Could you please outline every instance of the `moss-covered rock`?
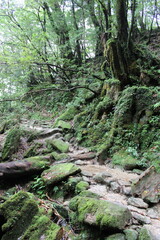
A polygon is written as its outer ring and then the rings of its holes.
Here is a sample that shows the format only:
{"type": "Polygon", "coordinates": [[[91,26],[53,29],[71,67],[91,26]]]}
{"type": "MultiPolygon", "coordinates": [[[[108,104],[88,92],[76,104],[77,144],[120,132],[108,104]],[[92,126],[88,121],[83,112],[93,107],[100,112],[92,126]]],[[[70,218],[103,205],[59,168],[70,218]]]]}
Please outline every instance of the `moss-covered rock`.
{"type": "Polygon", "coordinates": [[[125,235],[121,233],[117,233],[117,234],[110,235],[109,237],[105,238],[105,240],[126,240],[125,237],[125,235]]]}
{"type": "Polygon", "coordinates": [[[41,145],[40,143],[37,143],[33,145],[29,147],[29,148],[24,154],[24,158],[32,157],[38,155],[37,153],[37,149],[42,146],[41,145]]]}
{"type": "Polygon", "coordinates": [[[83,197],[87,197],[92,198],[99,199],[101,196],[88,190],[85,190],[81,192],[80,191],[79,196],[83,197]]]}
{"type": "Polygon", "coordinates": [[[59,164],[49,167],[51,168],[47,170],[42,173],[42,178],[44,181],[46,185],[51,185],[61,181],[71,175],[73,175],[80,172],[82,170],[75,165],[71,163],[65,163],[63,164],[59,164]]]}
{"type": "Polygon", "coordinates": [[[67,153],[69,150],[69,143],[62,141],[64,140],[59,139],[56,139],[52,140],[48,140],[47,144],[48,146],[49,147],[50,147],[57,150],[62,153],[67,153]]]}
{"type": "Polygon", "coordinates": [[[21,131],[20,129],[16,128],[13,129],[9,131],[7,136],[5,142],[4,146],[2,150],[2,160],[4,161],[8,159],[12,156],[12,154],[16,152],[20,143],[21,131]]]}
{"type": "Polygon", "coordinates": [[[77,183],[75,190],[76,193],[78,194],[83,191],[88,189],[89,187],[89,183],[84,181],[79,181],[81,182],[77,183]]]}
{"type": "Polygon", "coordinates": [[[77,108],[73,106],[72,106],[68,108],[67,109],[62,115],[60,115],[56,121],[57,123],[58,121],[59,120],[64,120],[68,121],[73,119],[78,112],[77,108]]]}
{"type": "Polygon", "coordinates": [[[19,239],[38,240],[43,236],[41,235],[45,236],[45,239],[52,239],[56,240],[58,238],[56,238],[60,230],[60,227],[52,222],[47,216],[45,216],[43,212],[39,209],[37,201],[35,201],[33,195],[22,191],[20,191],[9,199],[4,203],[0,205],[0,216],[4,218],[5,220],[2,224],[1,228],[2,232],[1,240],[7,240],[11,239],[15,240],[19,239]],[[49,238],[51,235],[52,234],[53,238],[49,238]]]}
{"type": "Polygon", "coordinates": [[[69,156],[67,154],[63,153],[52,152],[51,155],[56,161],[58,161],[69,158],[69,156]]]}
{"type": "Polygon", "coordinates": [[[62,120],[59,120],[57,124],[57,127],[60,127],[65,130],[70,130],[72,127],[70,123],[62,120]]]}
{"type": "Polygon", "coordinates": [[[137,240],[138,236],[138,232],[135,230],[131,229],[128,229],[124,230],[124,231],[126,239],[127,240],[137,240]]]}
{"type": "Polygon", "coordinates": [[[131,214],[129,210],[125,207],[117,204],[102,200],[96,200],[98,199],[84,197],[76,196],[71,200],[69,205],[70,209],[74,211],[77,218],[77,221],[81,223],[87,223],[87,224],[99,227],[101,229],[124,229],[125,227],[129,222],[131,218],[131,214]]]}
{"type": "Polygon", "coordinates": [[[122,166],[124,169],[131,170],[134,168],[136,168],[138,164],[137,159],[131,156],[130,154],[123,150],[119,150],[121,151],[117,152],[113,155],[112,162],[113,164],[122,166]]]}

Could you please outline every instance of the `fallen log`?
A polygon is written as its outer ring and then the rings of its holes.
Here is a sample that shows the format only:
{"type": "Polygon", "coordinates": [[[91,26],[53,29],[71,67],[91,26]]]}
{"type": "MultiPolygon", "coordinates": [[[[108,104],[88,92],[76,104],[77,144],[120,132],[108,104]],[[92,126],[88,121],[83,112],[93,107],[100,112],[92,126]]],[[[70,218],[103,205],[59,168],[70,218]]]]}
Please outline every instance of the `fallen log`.
{"type": "Polygon", "coordinates": [[[47,159],[44,157],[30,157],[32,158],[25,159],[21,161],[14,161],[10,162],[0,163],[0,179],[13,178],[17,178],[23,176],[32,176],[30,175],[41,173],[43,170],[48,168],[50,163],[49,159],[47,159]]]}

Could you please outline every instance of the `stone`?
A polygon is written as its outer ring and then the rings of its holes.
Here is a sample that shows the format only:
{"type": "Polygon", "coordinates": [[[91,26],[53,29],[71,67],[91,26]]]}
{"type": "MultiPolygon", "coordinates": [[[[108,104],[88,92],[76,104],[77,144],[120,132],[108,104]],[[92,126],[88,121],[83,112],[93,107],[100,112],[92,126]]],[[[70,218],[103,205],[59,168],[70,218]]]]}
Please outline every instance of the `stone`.
{"type": "Polygon", "coordinates": [[[105,238],[105,240],[126,240],[125,237],[125,235],[121,233],[117,233],[117,234],[110,235],[109,237],[105,238]]]}
{"type": "Polygon", "coordinates": [[[135,212],[132,212],[133,219],[134,217],[139,223],[146,224],[150,224],[151,223],[151,219],[148,217],[135,212]]]}
{"type": "Polygon", "coordinates": [[[120,185],[116,182],[111,182],[110,186],[111,186],[112,191],[116,192],[117,193],[121,192],[120,191],[120,185]]]}
{"type": "Polygon", "coordinates": [[[4,145],[4,146],[2,150],[2,159],[3,161],[7,160],[12,157],[12,154],[16,152],[20,143],[21,131],[19,128],[15,128],[11,130],[10,130],[7,135],[4,145]]]}
{"type": "Polygon", "coordinates": [[[127,195],[125,196],[130,196],[131,194],[131,187],[123,187],[123,194],[127,195]]]}
{"type": "Polygon", "coordinates": [[[147,214],[150,218],[157,219],[159,219],[159,215],[155,209],[151,208],[149,210],[148,208],[147,214]]]}
{"type": "Polygon", "coordinates": [[[62,141],[64,140],[58,139],[54,139],[52,140],[48,140],[47,145],[52,147],[52,148],[57,150],[61,152],[62,153],[67,153],[69,150],[69,143],[62,141]]]}
{"type": "Polygon", "coordinates": [[[117,152],[113,155],[112,162],[113,164],[122,166],[123,168],[127,170],[131,170],[135,168],[136,168],[137,164],[137,159],[131,156],[130,154],[123,150],[119,150],[121,151],[117,152]]]}
{"type": "Polygon", "coordinates": [[[156,172],[154,167],[152,166],[142,173],[137,180],[133,183],[132,188],[132,194],[140,197],[145,201],[153,203],[158,203],[160,200],[160,173],[158,173],[156,172]]]}
{"type": "Polygon", "coordinates": [[[64,160],[65,159],[69,159],[69,157],[66,153],[62,153],[52,152],[51,155],[56,161],[64,160]]]}
{"type": "Polygon", "coordinates": [[[133,206],[141,208],[146,208],[144,209],[148,208],[148,204],[144,202],[141,198],[137,198],[131,197],[128,199],[128,204],[132,205],[133,206]]]}
{"type": "Polygon", "coordinates": [[[105,180],[103,174],[99,173],[100,174],[96,174],[93,178],[94,181],[98,183],[105,184],[105,180]]]}
{"type": "Polygon", "coordinates": [[[72,198],[69,205],[70,209],[74,211],[77,218],[77,221],[81,223],[86,223],[90,225],[99,227],[101,229],[110,229],[123,230],[128,223],[129,225],[130,219],[131,221],[132,216],[130,212],[125,206],[117,204],[108,201],[102,200],[98,200],[93,198],[77,196],[73,198],[72,198]]]}
{"type": "Polygon", "coordinates": [[[124,230],[126,240],[137,240],[138,236],[138,232],[135,230],[131,229],[128,229],[124,230]]]}
{"type": "Polygon", "coordinates": [[[42,173],[42,178],[45,184],[48,185],[52,185],[65,179],[70,176],[80,172],[82,170],[75,165],[71,163],[62,163],[64,164],[59,164],[51,166],[50,168],[42,173]]]}
{"type": "Polygon", "coordinates": [[[64,120],[59,120],[57,124],[57,127],[60,127],[65,130],[70,130],[72,127],[70,123],[68,122],[62,121],[64,120]]]}
{"type": "Polygon", "coordinates": [[[60,226],[52,222],[48,216],[44,214],[45,211],[41,208],[40,210],[38,206],[38,202],[34,198],[32,194],[21,191],[14,195],[10,198],[0,205],[1,228],[1,240],[8,240],[10,239],[15,240],[20,239],[37,240],[42,239],[43,235],[45,240],[49,240],[51,239],[56,240],[60,233],[62,238],[61,230],[60,226]]]}
{"type": "Polygon", "coordinates": [[[79,181],[81,182],[77,183],[75,190],[76,193],[78,194],[83,191],[88,189],[89,187],[89,183],[84,181],[79,181]]]}
{"type": "Polygon", "coordinates": [[[142,229],[141,228],[138,240],[159,240],[160,238],[160,228],[154,227],[156,226],[148,225],[144,225],[142,229]]]}

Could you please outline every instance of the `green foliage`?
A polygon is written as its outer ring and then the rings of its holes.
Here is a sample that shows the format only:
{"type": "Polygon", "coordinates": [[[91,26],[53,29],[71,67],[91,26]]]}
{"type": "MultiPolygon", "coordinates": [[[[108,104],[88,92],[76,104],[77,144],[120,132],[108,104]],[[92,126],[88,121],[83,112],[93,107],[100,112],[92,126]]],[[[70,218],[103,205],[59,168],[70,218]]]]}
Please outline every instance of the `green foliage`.
{"type": "Polygon", "coordinates": [[[43,179],[38,176],[34,178],[34,182],[31,183],[30,187],[30,191],[36,194],[39,198],[44,199],[46,196],[46,189],[43,179]]]}

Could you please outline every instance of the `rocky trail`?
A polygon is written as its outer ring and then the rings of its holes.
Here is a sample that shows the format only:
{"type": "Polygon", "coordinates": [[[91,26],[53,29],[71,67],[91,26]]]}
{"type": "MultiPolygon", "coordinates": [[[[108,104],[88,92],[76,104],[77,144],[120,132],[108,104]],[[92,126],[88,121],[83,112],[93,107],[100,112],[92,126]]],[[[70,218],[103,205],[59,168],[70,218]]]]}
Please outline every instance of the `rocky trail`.
{"type": "MultiPolygon", "coordinates": [[[[55,185],[59,191],[62,190],[63,180],[69,179],[71,180],[76,179],[76,193],[81,195],[82,191],[87,191],[86,199],[89,196],[87,192],[94,193],[100,204],[104,201],[112,203],[116,206],[121,206],[129,211],[130,217],[121,227],[117,227],[112,231],[112,235],[115,235],[115,238],[102,238],[103,239],[110,239],[121,240],[125,239],[132,240],[137,239],[141,240],[145,239],[158,240],[160,239],[160,204],[159,202],[160,196],[159,192],[160,188],[160,175],[154,172],[152,167],[141,174],[131,171],[127,171],[117,166],[113,166],[110,159],[106,165],[98,165],[96,153],[92,152],[85,148],[78,146],[74,137],[70,137],[67,142],[66,137],[67,133],[66,129],[59,127],[53,128],[51,122],[41,124],[34,122],[30,122],[24,119],[21,125],[22,130],[35,133],[31,136],[27,137],[21,137],[20,146],[17,153],[13,158],[12,161],[0,163],[0,179],[6,176],[10,176],[9,180],[12,179],[12,175],[6,175],[5,171],[9,171],[9,174],[13,172],[14,178],[19,171],[21,177],[27,171],[28,174],[32,174],[35,165],[31,159],[45,154],[45,159],[42,160],[48,164],[47,170],[43,169],[41,176],[47,187],[55,185]],[[46,150],[49,145],[49,148],[53,147],[52,153],[46,150]],[[145,238],[141,237],[142,233],[145,233],[145,238]],[[25,165],[22,164],[25,157],[25,165]]],[[[96,213],[89,212],[91,208],[88,208],[87,217],[84,217],[83,222],[88,224],[90,227],[95,226],[101,228],[103,224],[97,224],[97,220],[95,219],[96,213]]],[[[73,188],[67,188],[67,197],[63,196],[60,196],[57,201],[60,201],[65,209],[69,210],[69,203],[73,196],[72,192],[73,188]]],[[[3,148],[6,136],[6,134],[0,134],[1,148],[3,148]]],[[[77,198],[77,204],[81,204],[80,199],[83,203],[86,201],[82,194],[82,197],[77,198]]],[[[19,181],[18,185],[20,190],[26,189],[19,181]]],[[[74,207],[70,207],[77,214],[81,213],[74,207]]],[[[4,189],[0,189],[0,196],[2,197],[4,193],[4,189]]],[[[54,194],[50,194],[48,198],[54,200],[54,194]]],[[[93,240],[92,236],[84,239],[93,240]]],[[[116,207],[113,209],[116,213],[116,207]]],[[[40,169],[36,166],[38,169],[37,174],[40,169]]],[[[84,209],[88,207],[84,205],[84,209]]]]}

